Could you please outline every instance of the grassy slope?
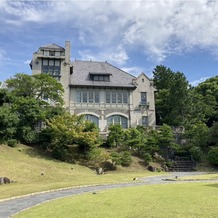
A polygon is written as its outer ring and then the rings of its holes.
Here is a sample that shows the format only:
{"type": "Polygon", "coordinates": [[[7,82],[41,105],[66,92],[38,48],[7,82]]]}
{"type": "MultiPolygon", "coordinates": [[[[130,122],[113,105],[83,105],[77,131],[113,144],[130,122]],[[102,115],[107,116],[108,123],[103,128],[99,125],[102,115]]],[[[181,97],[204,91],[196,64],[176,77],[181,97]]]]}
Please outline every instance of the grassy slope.
{"type": "Polygon", "coordinates": [[[50,159],[41,155],[35,150],[33,148],[22,145],[12,148],[5,145],[0,145],[0,177],[6,177],[18,182],[5,185],[0,185],[0,199],[3,199],[11,197],[16,196],[42,191],[74,186],[83,185],[110,183],[124,182],[131,181],[135,177],[143,177],[155,174],[147,171],[142,167],[140,169],[136,167],[128,168],[128,171],[121,168],[114,172],[110,172],[102,176],[95,175],[95,172],[88,168],[78,165],[74,165],[50,159]],[[40,174],[44,172],[43,176],[40,174]]]}
{"type": "Polygon", "coordinates": [[[186,218],[197,217],[201,218],[210,217],[217,217],[218,211],[218,184],[208,183],[188,183],[184,184],[175,184],[151,185],[140,187],[133,187],[122,189],[116,189],[100,192],[95,195],[91,194],[85,194],[73,197],[70,197],[48,202],[30,209],[19,214],[14,217],[19,218],[25,217],[34,218],[38,217],[43,218],[51,217],[56,218],[60,217],[79,218],[81,217],[86,218],[100,218],[104,217],[111,218],[117,217],[122,218],[149,217],[162,218],[177,217],[186,218]]]}

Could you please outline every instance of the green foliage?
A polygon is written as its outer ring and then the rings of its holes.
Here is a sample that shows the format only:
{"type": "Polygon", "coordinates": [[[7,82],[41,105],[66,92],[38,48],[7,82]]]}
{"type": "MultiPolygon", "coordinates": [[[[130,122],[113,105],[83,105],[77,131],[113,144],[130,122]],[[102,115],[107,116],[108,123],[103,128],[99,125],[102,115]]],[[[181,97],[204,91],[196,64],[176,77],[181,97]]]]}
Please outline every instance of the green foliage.
{"type": "Polygon", "coordinates": [[[122,167],[126,167],[130,166],[130,165],[132,162],[131,153],[128,151],[124,151],[119,153],[117,152],[112,152],[110,155],[112,162],[114,166],[119,165],[124,166],[122,167]]]}
{"type": "Polygon", "coordinates": [[[169,126],[165,124],[163,126],[162,125],[158,131],[157,137],[158,143],[158,144],[161,150],[162,150],[166,160],[170,159],[169,158],[170,153],[174,150],[176,150],[180,147],[173,141],[175,141],[173,131],[170,126],[169,126]]]}
{"type": "Polygon", "coordinates": [[[127,151],[125,151],[121,153],[121,166],[126,167],[130,166],[130,165],[132,162],[131,153],[127,151]]]}
{"type": "Polygon", "coordinates": [[[8,139],[6,142],[8,146],[12,147],[16,147],[16,146],[18,143],[16,139],[8,139]]]}
{"type": "Polygon", "coordinates": [[[206,150],[208,142],[208,138],[209,130],[205,123],[197,123],[196,124],[188,125],[190,126],[186,128],[185,133],[185,137],[187,141],[187,145],[188,144],[191,146],[200,147],[202,150],[206,150]]]}
{"type": "Polygon", "coordinates": [[[108,130],[109,130],[109,134],[107,139],[107,143],[112,147],[118,147],[122,145],[124,137],[124,131],[121,125],[115,124],[117,125],[111,125],[108,130]]]}
{"type": "Polygon", "coordinates": [[[96,148],[92,149],[89,153],[89,160],[90,158],[89,164],[90,164],[96,168],[97,169],[101,167],[104,169],[105,164],[110,158],[110,154],[104,150],[100,148],[96,148]]]}
{"type": "Polygon", "coordinates": [[[209,141],[214,145],[218,146],[218,122],[216,122],[216,124],[215,122],[211,128],[210,127],[209,133],[209,137],[210,135],[209,141]]]}
{"type": "Polygon", "coordinates": [[[38,132],[37,132],[32,128],[28,126],[24,126],[20,128],[19,129],[19,133],[20,133],[19,137],[22,141],[23,142],[26,144],[32,144],[38,142],[38,132]]]}
{"type": "Polygon", "coordinates": [[[199,162],[203,159],[203,153],[200,148],[201,147],[193,146],[195,147],[191,147],[189,150],[189,152],[194,160],[194,161],[199,162]]]}
{"type": "Polygon", "coordinates": [[[156,100],[156,108],[158,123],[165,123],[169,125],[176,126],[183,125],[185,119],[187,108],[188,85],[188,82],[185,77],[183,73],[178,72],[174,72],[169,68],[164,67],[166,66],[158,66],[153,70],[154,80],[154,85],[156,86],[157,90],[155,98],[156,100]]]}
{"type": "Polygon", "coordinates": [[[208,126],[212,126],[213,122],[217,122],[218,120],[218,109],[217,111],[218,103],[218,76],[214,77],[212,77],[201,83],[196,87],[195,88],[196,92],[200,94],[202,97],[202,103],[204,104],[205,110],[205,116],[207,123],[208,126]]]}
{"type": "Polygon", "coordinates": [[[15,138],[17,132],[17,128],[20,120],[19,119],[16,113],[12,110],[10,105],[8,104],[4,104],[4,105],[0,107],[0,124],[1,122],[0,129],[0,138],[4,140],[9,140],[7,139],[15,138]]]}
{"type": "Polygon", "coordinates": [[[110,155],[110,157],[114,166],[117,165],[121,165],[121,155],[117,152],[112,152],[110,155]]]}
{"type": "Polygon", "coordinates": [[[134,128],[130,128],[125,131],[124,136],[125,136],[124,139],[125,144],[132,150],[138,153],[139,154],[145,149],[147,140],[146,139],[145,134],[139,131],[138,129],[134,128]]]}
{"type": "Polygon", "coordinates": [[[148,165],[150,164],[148,163],[152,161],[152,157],[149,153],[145,153],[143,156],[144,160],[146,165],[148,165]]]}
{"type": "Polygon", "coordinates": [[[218,165],[218,147],[214,147],[210,149],[208,153],[207,158],[211,164],[213,164],[218,165]]]}
{"type": "Polygon", "coordinates": [[[14,78],[6,80],[8,88],[12,90],[11,92],[13,96],[20,97],[25,97],[39,99],[49,98],[49,100],[55,104],[59,104],[62,105],[63,101],[62,96],[64,91],[62,85],[54,78],[46,74],[29,75],[21,73],[17,73],[14,77],[14,78]]]}
{"type": "Polygon", "coordinates": [[[98,129],[89,122],[85,121],[83,116],[71,115],[68,113],[64,113],[66,114],[56,116],[48,120],[47,121],[47,128],[43,130],[40,134],[40,138],[44,148],[53,154],[55,153],[59,158],[63,159],[68,149],[68,145],[77,144],[80,148],[86,155],[91,150],[96,147],[100,144],[99,133],[98,129]]]}

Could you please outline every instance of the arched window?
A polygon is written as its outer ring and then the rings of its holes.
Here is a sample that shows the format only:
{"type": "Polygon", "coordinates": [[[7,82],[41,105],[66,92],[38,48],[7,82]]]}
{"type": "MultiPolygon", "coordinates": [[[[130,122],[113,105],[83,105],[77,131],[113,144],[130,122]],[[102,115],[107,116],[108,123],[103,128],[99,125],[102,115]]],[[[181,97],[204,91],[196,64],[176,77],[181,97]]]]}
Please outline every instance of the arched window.
{"type": "Polygon", "coordinates": [[[128,119],[126,117],[119,115],[113,115],[107,118],[107,124],[109,127],[112,123],[112,125],[118,124],[122,126],[124,128],[128,128],[128,119]]]}
{"type": "Polygon", "coordinates": [[[87,120],[96,124],[97,127],[99,127],[99,118],[95,116],[90,114],[86,114],[85,116],[85,120],[87,120]]]}

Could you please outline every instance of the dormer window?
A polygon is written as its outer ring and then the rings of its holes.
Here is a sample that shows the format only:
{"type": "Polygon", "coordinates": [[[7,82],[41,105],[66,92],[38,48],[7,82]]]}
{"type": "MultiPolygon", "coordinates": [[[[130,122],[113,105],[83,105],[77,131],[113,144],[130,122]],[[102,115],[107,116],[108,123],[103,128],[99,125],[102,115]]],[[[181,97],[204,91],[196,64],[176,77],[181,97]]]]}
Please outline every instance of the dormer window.
{"type": "Polygon", "coordinates": [[[96,81],[100,81],[109,82],[110,80],[110,78],[111,74],[107,73],[89,73],[90,77],[91,80],[96,81]]]}

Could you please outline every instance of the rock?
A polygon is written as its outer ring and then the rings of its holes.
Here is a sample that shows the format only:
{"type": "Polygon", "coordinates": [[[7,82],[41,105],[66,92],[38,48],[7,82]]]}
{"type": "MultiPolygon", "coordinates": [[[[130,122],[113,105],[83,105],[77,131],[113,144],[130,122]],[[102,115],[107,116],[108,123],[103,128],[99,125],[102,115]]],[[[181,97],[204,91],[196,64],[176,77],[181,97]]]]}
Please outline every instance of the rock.
{"type": "Polygon", "coordinates": [[[156,168],[150,165],[149,164],[148,169],[149,171],[154,172],[156,171],[156,168]]]}
{"type": "Polygon", "coordinates": [[[97,168],[96,171],[98,175],[102,175],[103,173],[103,169],[101,168],[97,168]]]}
{"type": "Polygon", "coordinates": [[[6,177],[3,178],[5,184],[9,184],[10,183],[10,179],[6,177]]]}
{"type": "Polygon", "coordinates": [[[3,185],[4,183],[4,178],[2,177],[0,177],[0,185],[3,185]]]}

